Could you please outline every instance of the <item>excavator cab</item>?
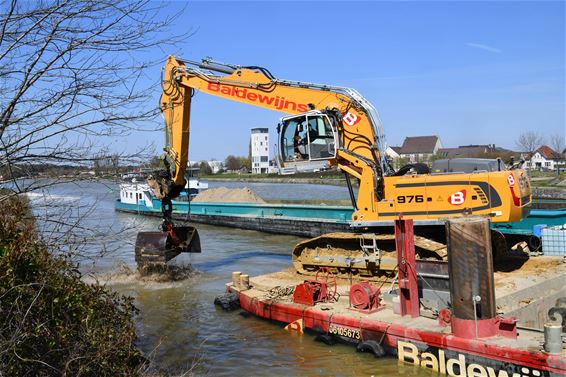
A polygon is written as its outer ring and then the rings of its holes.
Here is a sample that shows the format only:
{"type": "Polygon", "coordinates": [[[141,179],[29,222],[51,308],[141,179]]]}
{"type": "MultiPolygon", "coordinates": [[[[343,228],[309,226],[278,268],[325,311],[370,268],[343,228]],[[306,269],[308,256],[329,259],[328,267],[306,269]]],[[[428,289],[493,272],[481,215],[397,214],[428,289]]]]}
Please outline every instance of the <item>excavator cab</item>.
{"type": "Polygon", "coordinates": [[[326,166],[326,161],[335,158],[337,145],[337,135],[336,130],[328,115],[318,111],[309,111],[309,112],[282,118],[280,124],[278,125],[279,155],[283,168],[290,168],[296,171],[307,170],[311,170],[320,164],[321,168],[326,166]]]}

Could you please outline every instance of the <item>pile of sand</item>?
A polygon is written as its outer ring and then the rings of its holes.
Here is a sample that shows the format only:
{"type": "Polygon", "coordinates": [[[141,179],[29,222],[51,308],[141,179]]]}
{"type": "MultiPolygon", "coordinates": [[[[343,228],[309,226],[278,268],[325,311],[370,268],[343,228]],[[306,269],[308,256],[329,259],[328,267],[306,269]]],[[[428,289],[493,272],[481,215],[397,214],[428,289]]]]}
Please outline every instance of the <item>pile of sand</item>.
{"type": "Polygon", "coordinates": [[[220,202],[243,203],[255,203],[262,204],[266,202],[251,189],[247,187],[239,189],[230,189],[223,187],[218,188],[208,189],[199,193],[193,200],[193,202],[220,202]]]}

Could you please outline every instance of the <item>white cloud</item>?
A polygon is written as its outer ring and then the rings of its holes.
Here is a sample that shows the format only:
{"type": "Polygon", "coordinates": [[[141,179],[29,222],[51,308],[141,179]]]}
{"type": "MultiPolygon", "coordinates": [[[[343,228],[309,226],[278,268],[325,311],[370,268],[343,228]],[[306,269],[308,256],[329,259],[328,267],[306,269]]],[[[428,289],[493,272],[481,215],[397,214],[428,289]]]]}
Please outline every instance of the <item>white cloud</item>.
{"type": "Polygon", "coordinates": [[[502,53],[502,51],[500,49],[490,46],[482,44],[474,43],[469,43],[471,42],[464,44],[469,47],[481,49],[487,51],[494,53],[502,53]]]}

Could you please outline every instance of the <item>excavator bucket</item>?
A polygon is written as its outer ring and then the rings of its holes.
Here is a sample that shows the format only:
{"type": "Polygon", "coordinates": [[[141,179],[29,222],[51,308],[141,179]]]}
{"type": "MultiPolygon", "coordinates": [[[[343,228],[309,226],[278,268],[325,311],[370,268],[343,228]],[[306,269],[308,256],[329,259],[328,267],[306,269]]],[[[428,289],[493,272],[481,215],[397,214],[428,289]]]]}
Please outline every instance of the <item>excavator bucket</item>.
{"type": "Polygon", "coordinates": [[[195,227],[185,226],[176,226],[170,232],[156,231],[140,232],[137,236],[135,247],[135,259],[139,270],[142,275],[165,271],[167,267],[167,262],[179,255],[181,253],[201,253],[200,238],[198,232],[195,227]]]}

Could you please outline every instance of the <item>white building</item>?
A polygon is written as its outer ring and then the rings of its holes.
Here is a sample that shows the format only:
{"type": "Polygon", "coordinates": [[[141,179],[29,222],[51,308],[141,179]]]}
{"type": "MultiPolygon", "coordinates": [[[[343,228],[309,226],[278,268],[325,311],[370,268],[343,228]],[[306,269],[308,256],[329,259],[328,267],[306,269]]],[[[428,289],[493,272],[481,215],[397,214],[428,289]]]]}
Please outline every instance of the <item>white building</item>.
{"type": "Polygon", "coordinates": [[[269,165],[269,139],[268,128],[252,128],[251,131],[251,157],[252,173],[255,174],[268,173],[269,165]]]}
{"type": "Polygon", "coordinates": [[[526,164],[527,169],[546,170],[554,170],[556,167],[556,165],[561,165],[565,163],[565,159],[560,154],[549,147],[544,145],[539,148],[527,159],[526,164]]]}
{"type": "Polygon", "coordinates": [[[223,165],[221,161],[214,160],[211,160],[207,161],[212,170],[213,175],[214,174],[217,174],[223,167],[223,165]]]}

